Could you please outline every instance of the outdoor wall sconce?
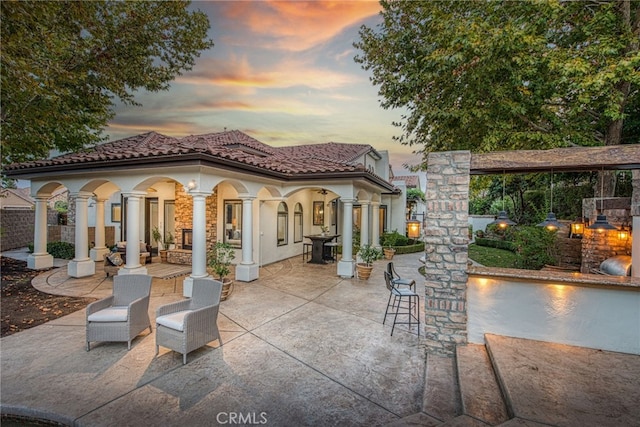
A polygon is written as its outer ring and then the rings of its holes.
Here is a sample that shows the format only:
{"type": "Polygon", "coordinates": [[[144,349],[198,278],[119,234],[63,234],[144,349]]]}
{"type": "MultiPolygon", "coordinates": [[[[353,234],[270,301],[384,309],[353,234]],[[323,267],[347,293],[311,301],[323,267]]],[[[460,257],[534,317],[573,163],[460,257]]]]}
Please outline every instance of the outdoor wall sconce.
{"type": "Polygon", "coordinates": [[[626,241],[629,237],[629,231],[624,227],[618,231],[618,239],[622,241],[626,241]]]}
{"type": "Polygon", "coordinates": [[[415,217],[413,218],[407,222],[408,233],[408,237],[412,239],[416,239],[420,237],[420,221],[416,220],[415,217]]]}
{"type": "Polygon", "coordinates": [[[193,190],[197,188],[197,184],[195,180],[196,179],[193,179],[189,181],[186,187],[186,190],[189,191],[193,190]]]}
{"type": "Polygon", "coordinates": [[[578,218],[577,220],[572,223],[571,224],[571,233],[570,237],[573,238],[582,238],[582,237],[584,233],[585,224],[582,218],[578,218]]]}

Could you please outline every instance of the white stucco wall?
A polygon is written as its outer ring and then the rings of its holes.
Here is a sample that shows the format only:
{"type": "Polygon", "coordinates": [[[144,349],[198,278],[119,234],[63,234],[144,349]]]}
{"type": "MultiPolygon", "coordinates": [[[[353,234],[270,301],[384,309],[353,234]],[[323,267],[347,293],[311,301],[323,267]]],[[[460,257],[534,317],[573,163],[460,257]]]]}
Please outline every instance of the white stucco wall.
{"type": "Polygon", "coordinates": [[[627,353],[640,354],[640,291],[627,288],[596,288],[562,284],[530,283],[505,279],[483,278],[471,276],[468,281],[467,297],[468,311],[468,339],[470,343],[484,344],[484,334],[489,333],[627,353]]]}

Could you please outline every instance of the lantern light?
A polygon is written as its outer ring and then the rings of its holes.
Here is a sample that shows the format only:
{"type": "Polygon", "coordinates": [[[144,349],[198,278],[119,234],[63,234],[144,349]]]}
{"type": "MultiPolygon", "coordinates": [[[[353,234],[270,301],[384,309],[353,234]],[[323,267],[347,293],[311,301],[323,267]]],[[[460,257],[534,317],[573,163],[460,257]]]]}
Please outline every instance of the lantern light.
{"type": "Polygon", "coordinates": [[[582,218],[578,218],[577,220],[572,223],[571,224],[571,233],[570,237],[575,238],[581,238],[583,235],[584,231],[585,223],[582,218]]]}
{"type": "Polygon", "coordinates": [[[504,229],[508,226],[517,224],[514,221],[510,220],[506,212],[505,207],[505,175],[503,170],[503,192],[502,199],[503,209],[499,213],[496,219],[488,225],[497,225],[499,228],[504,229]]]}
{"type": "Polygon", "coordinates": [[[596,221],[586,228],[595,230],[599,233],[602,233],[608,230],[616,230],[618,228],[608,223],[606,216],[603,212],[603,197],[604,175],[604,168],[602,168],[602,173],[600,178],[601,182],[600,207],[600,209],[597,213],[596,221]]]}
{"type": "Polygon", "coordinates": [[[407,222],[408,233],[408,237],[412,239],[416,239],[420,237],[420,223],[420,222],[414,218],[416,217],[413,218],[407,222]]]}

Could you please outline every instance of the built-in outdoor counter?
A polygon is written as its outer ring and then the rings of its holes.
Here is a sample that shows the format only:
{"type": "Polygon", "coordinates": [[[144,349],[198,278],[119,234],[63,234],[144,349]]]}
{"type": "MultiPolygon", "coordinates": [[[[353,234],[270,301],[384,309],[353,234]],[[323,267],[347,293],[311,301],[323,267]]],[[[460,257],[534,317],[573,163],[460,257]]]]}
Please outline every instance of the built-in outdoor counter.
{"type": "Polygon", "coordinates": [[[640,278],[554,271],[540,271],[470,266],[468,270],[467,293],[467,335],[469,343],[484,343],[484,334],[489,333],[634,354],[640,354],[640,278]]]}
{"type": "Polygon", "coordinates": [[[587,274],[576,272],[568,272],[548,270],[528,270],[505,268],[494,268],[486,267],[472,266],[467,269],[470,276],[475,276],[511,279],[525,281],[530,281],[560,284],[569,284],[578,286],[601,287],[610,287],[608,286],[630,288],[640,292],[640,277],[618,276],[594,274],[587,274]]]}

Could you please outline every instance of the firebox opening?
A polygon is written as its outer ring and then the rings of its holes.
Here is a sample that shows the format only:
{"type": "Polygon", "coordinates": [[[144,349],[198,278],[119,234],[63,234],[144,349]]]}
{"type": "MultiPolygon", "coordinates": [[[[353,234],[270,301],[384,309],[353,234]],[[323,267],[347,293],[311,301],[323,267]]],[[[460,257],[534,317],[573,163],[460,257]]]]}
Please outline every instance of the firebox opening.
{"type": "Polygon", "coordinates": [[[182,232],[182,248],[185,249],[191,250],[192,249],[193,239],[193,230],[191,229],[183,229],[182,232]]]}

